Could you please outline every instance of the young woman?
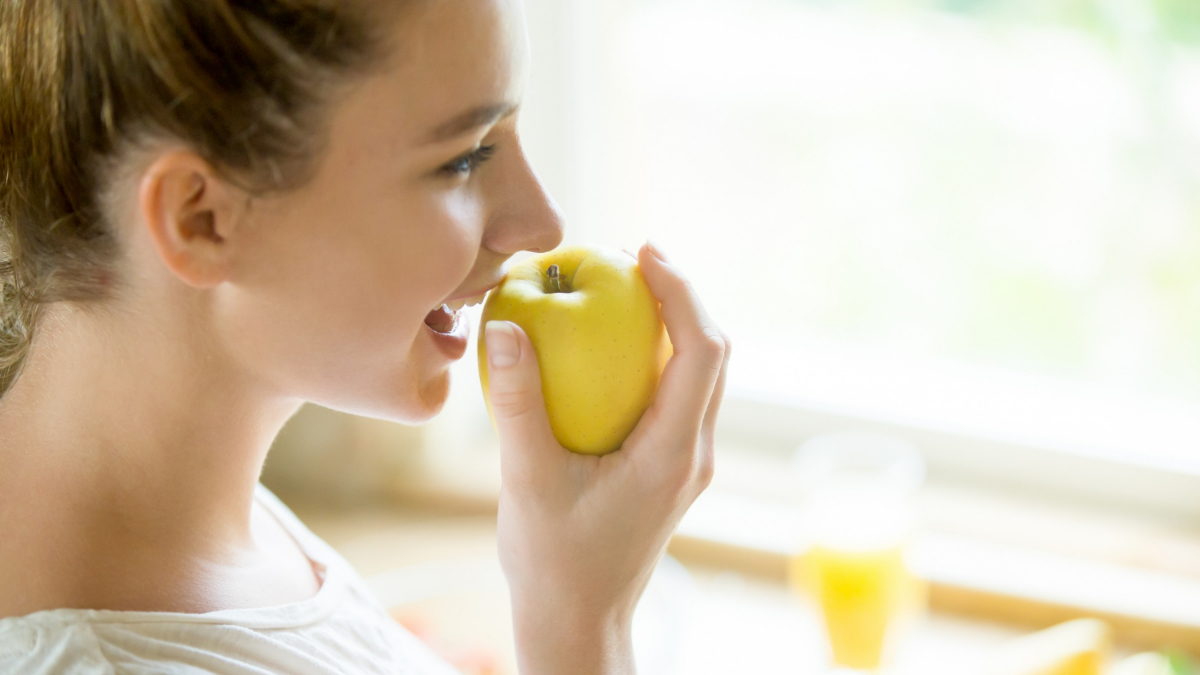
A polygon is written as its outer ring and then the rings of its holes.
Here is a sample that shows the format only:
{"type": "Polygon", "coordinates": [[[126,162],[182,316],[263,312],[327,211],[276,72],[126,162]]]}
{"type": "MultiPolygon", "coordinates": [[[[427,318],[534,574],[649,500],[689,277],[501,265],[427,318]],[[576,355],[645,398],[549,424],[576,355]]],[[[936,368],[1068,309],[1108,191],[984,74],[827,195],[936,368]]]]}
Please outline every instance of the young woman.
{"type": "MultiPolygon", "coordinates": [[[[371,600],[354,572],[257,482],[270,441],[303,401],[408,423],[436,415],[448,394],[448,365],[465,354],[467,325],[444,304],[475,297],[497,284],[503,262],[518,250],[547,251],[561,242],[561,219],[523,155],[516,128],[528,59],[519,0],[6,0],[0,11],[0,673],[431,673],[448,671],[371,600]]],[[[521,671],[529,673],[633,673],[629,625],[634,606],[675,524],[711,477],[713,434],[730,348],[679,271],[649,244],[636,255],[661,308],[675,349],[653,405],[620,452],[601,458],[571,455],[553,441],[542,406],[536,357],[522,330],[504,322],[486,326],[492,401],[502,445],[503,491],[498,519],[500,556],[511,590],[521,671]]]]}

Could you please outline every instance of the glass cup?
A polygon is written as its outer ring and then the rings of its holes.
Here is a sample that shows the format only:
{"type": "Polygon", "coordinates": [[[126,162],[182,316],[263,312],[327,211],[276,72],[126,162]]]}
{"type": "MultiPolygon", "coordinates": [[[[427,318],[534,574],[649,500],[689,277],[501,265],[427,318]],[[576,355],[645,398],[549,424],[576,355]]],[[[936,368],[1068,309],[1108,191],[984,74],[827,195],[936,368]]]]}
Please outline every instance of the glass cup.
{"type": "Polygon", "coordinates": [[[853,672],[876,672],[886,663],[900,635],[924,607],[924,585],[910,571],[905,555],[916,524],[913,497],[925,478],[924,460],[912,444],[892,436],[863,432],[848,432],[816,436],[796,450],[795,465],[808,496],[809,547],[793,559],[790,572],[792,586],[812,594],[820,608],[833,666],[853,672]]]}

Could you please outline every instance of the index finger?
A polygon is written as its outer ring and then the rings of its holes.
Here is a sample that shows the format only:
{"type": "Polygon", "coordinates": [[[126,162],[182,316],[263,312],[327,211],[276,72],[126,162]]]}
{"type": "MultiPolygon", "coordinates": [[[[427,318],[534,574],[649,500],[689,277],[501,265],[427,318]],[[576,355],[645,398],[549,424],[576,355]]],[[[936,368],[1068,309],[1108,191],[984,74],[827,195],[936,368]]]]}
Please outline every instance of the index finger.
{"type": "Polygon", "coordinates": [[[725,341],[719,329],[706,312],[692,285],[676,267],[655,254],[652,246],[648,244],[639,251],[639,267],[651,290],[661,304],[662,315],[674,352],[664,370],[652,408],[655,417],[671,429],[688,432],[689,439],[697,435],[724,360],[725,341]]]}

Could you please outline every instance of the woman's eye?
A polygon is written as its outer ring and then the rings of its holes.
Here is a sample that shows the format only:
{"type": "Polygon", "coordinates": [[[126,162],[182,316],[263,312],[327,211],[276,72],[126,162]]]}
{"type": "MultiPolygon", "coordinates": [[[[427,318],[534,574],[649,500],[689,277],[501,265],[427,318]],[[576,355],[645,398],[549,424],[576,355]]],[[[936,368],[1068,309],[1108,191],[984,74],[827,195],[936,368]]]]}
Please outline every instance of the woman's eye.
{"type": "Polygon", "coordinates": [[[447,175],[456,176],[461,176],[468,175],[481,164],[491,158],[494,153],[496,145],[483,145],[455,159],[443,166],[441,170],[447,175]]]}

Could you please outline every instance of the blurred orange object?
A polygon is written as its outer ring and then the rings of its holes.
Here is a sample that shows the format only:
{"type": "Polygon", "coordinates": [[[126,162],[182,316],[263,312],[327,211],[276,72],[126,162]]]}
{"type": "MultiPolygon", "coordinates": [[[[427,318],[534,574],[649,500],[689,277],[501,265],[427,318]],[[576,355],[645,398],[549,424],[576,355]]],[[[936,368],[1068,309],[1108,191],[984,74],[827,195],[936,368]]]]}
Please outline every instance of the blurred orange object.
{"type": "Polygon", "coordinates": [[[795,466],[808,489],[809,548],[793,557],[790,572],[793,588],[810,592],[820,607],[834,666],[873,671],[885,664],[909,622],[920,615],[925,606],[925,584],[910,573],[904,558],[917,521],[912,499],[924,478],[924,463],[917,449],[906,441],[886,435],[863,432],[841,432],[814,437],[797,448],[795,466]]]}
{"type": "Polygon", "coordinates": [[[793,559],[791,573],[793,586],[805,589],[816,599],[821,609],[833,661],[836,665],[858,669],[876,669],[882,664],[890,633],[895,633],[896,624],[921,609],[924,595],[922,582],[911,575],[905,566],[903,545],[876,550],[841,550],[817,545],[806,553],[793,559]]]}
{"type": "Polygon", "coordinates": [[[430,629],[428,622],[418,615],[404,614],[392,612],[393,618],[431,648],[436,653],[465,675],[503,675],[502,657],[482,648],[456,646],[430,629]]]}
{"type": "Polygon", "coordinates": [[[1102,620],[1084,618],[1062,623],[1047,629],[1018,638],[1003,647],[995,656],[988,671],[988,675],[1100,675],[1108,655],[1112,638],[1112,628],[1102,620]]]}

